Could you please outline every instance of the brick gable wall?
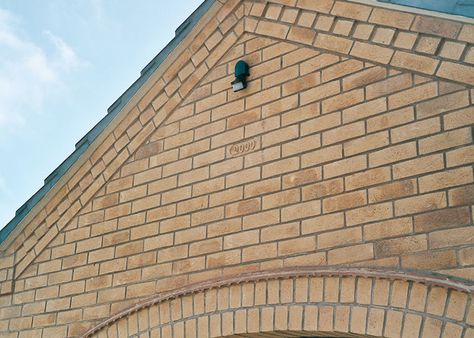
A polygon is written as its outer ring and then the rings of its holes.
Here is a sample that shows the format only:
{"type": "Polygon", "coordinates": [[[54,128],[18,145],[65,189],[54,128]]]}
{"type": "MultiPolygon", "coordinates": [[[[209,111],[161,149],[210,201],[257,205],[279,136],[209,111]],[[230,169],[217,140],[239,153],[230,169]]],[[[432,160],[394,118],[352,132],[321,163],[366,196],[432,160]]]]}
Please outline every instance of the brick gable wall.
{"type": "MultiPolygon", "coordinates": [[[[378,268],[474,279],[472,206],[474,193],[473,148],[473,25],[342,1],[307,1],[259,2],[229,1],[215,4],[220,10],[158,78],[154,78],[137,102],[75,173],[6,249],[1,262],[0,332],[6,336],[78,336],[99,323],[153,295],[208,280],[273,269],[307,266],[365,268],[378,268]],[[250,64],[249,88],[235,94],[230,87],[235,62],[241,58],[250,64]]],[[[470,304],[470,293],[462,291],[464,314],[441,324],[443,332],[451,332],[472,333],[472,311],[464,308],[470,304]]],[[[423,319],[418,332],[431,321],[423,319]]]]}

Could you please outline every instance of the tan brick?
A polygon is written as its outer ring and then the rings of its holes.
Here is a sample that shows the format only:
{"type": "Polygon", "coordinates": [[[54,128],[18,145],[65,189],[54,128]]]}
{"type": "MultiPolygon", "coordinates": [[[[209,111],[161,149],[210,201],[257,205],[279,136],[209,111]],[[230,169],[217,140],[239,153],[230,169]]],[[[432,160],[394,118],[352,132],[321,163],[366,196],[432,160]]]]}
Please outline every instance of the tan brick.
{"type": "Polygon", "coordinates": [[[443,118],[444,126],[447,130],[465,126],[474,124],[474,107],[470,107],[468,108],[462,109],[445,115],[443,118]]]}
{"type": "Polygon", "coordinates": [[[240,250],[236,248],[236,250],[225,251],[213,254],[207,256],[207,268],[213,268],[225,266],[230,265],[239,264],[241,260],[240,258],[241,254],[240,250]]]}
{"type": "Polygon", "coordinates": [[[323,200],[323,212],[326,213],[346,209],[352,208],[366,204],[366,196],[365,192],[361,191],[354,191],[356,192],[347,193],[339,195],[334,197],[330,197],[323,200]]]}
{"type": "Polygon", "coordinates": [[[473,193],[474,189],[474,185],[470,185],[462,187],[461,187],[449,190],[449,202],[450,206],[464,205],[468,204],[472,204],[474,200],[474,195],[473,193]]]}
{"type": "Polygon", "coordinates": [[[252,137],[256,135],[262,134],[279,128],[280,126],[280,117],[278,116],[272,116],[274,117],[267,118],[256,122],[246,126],[245,129],[245,137],[252,137]]]}
{"type": "Polygon", "coordinates": [[[297,172],[291,173],[283,176],[283,188],[285,189],[290,188],[315,182],[316,181],[320,181],[322,177],[322,172],[321,167],[315,167],[317,168],[312,168],[301,170],[297,172]]]}
{"type": "Polygon", "coordinates": [[[473,163],[474,161],[474,146],[470,145],[472,146],[468,146],[460,148],[447,152],[446,155],[447,166],[450,167],[466,164],[473,163]]]}
{"type": "Polygon", "coordinates": [[[448,59],[457,60],[460,58],[463,51],[466,46],[464,43],[460,43],[451,41],[445,41],[439,55],[448,59]]]}
{"type": "Polygon", "coordinates": [[[394,178],[398,179],[411,176],[422,174],[427,172],[436,171],[444,168],[444,163],[442,154],[436,154],[434,155],[424,156],[411,160],[402,162],[394,165],[393,168],[393,174],[394,178]]]}
{"type": "Polygon", "coordinates": [[[416,16],[416,17],[411,28],[411,30],[419,32],[424,33],[435,35],[443,36],[447,38],[455,39],[457,35],[461,28],[461,23],[446,20],[438,18],[431,17],[425,16],[416,16]]]}
{"type": "Polygon", "coordinates": [[[364,94],[362,89],[354,89],[354,90],[341,94],[335,96],[327,99],[322,102],[322,114],[342,109],[354,105],[364,100],[364,94]]]}
{"type": "Polygon", "coordinates": [[[355,74],[348,76],[344,77],[342,82],[344,90],[349,90],[355,88],[360,87],[376,82],[385,78],[387,74],[387,70],[383,67],[375,66],[361,71],[355,74]]]}
{"type": "Polygon", "coordinates": [[[284,222],[296,219],[309,217],[317,215],[321,213],[321,202],[318,200],[315,201],[305,202],[286,207],[281,209],[281,221],[284,222]]]}
{"type": "Polygon", "coordinates": [[[433,193],[402,199],[395,201],[395,212],[396,216],[409,214],[438,209],[446,207],[446,196],[444,192],[439,192],[437,193],[433,193]]]}
{"type": "Polygon", "coordinates": [[[362,23],[358,23],[356,26],[355,31],[354,29],[353,37],[357,39],[368,40],[374,28],[374,26],[370,24],[362,23]]]}
{"type": "Polygon", "coordinates": [[[367,168],[367,159],[366,155],[360,155],[337,161],[324,165],[323,169],[324,173],[324,177],[325,179],[363,170],[367,168]]]}
{"type": "Polygon", "coordinates": [[[211,109],[220,105],[226,103],[226,94],[227,93],[223,92],[208,97],[202,100],[196,102],[196,113],[197,113],[211,109]]]}
{"type": "Polygon", "coordinates": [[[397,11],[381,8],[374,8],[370,17],[369,22],[371,22],[382,25],[385,25],[402,29],[409,29],[412,22],[413,22],[414,16],[413,14],[397,11]]]}
{"type": "Polygon", "coordinates": [[[474,248],[470,247],[472,248],[466,248],[459,250],[458,254],[459,258],[459,261],[460,265],[465,266],[472,265],[474,256],[474,248]]]}
{"type": "Polygon", "coordinates": [[[377,82],[373,84],[371,84],[366,87],[366,93],[367,99],[371,99],[386,95],[395,92],[408,88],[412,86],[412,74],[399,74],[401,75],[394,76],[382,81],[377,82]]]}
{"type": "Polygon", "coordinates": [[[203,154],[197,156],[193,158],[194,169],[195,168],[211,164],[217,162],[225,158],[225,150],[224,148],[220,148],[212,151],[209,151],[203,154]]]}
{"type": "Polygon", "coordinates": [[[343,180],[340,178],[336,179],[328,180],[322,182],[303,187],[302,192],[303,200],[307,200],[318,199],[325,196],[328,196],[343,192],[343,180]]]}
{"type": "Polygon", "coordinates": [[[194,227],[190,229],[185,230],[176,232],[174,233],[175,237],[175,244],[181,244],[203,239],[206,237],[206,228],[203,226],[199,227],[194,227]]]}
{"type": "Polygon", "coordinates": [[[429,137],[419,140],[419,148],[420,154],[424,154],[465,144],[472,142],[472,134],[470,128],[464,128],[460,129],[446,132],[429,137]]]}
{"type": "Polygon", "coordinates": [[[259,242],[259,231],[257,230],[251,230],[249,231],[245,231],[234,234],[228,235],[224,237],[224,250],[231,249],[238,247],[250,245],[255,244],[259,242]]]}
{"type": "Polygon", "coordinates": [[[282,224],[274,226],[267,227],[261,230],[261,241],[264,242],[279,240],[293,237],[297,237],[300,233],[300,228],[299,223],[288,223],[286,224],[282,224]]]}
{"type": "Polygon", "coordinates": [[[243,190],[242,187],[234,187],[236,188],[227,189],[220,192],[214,193],[210,195],[210,207],[211,207],[224,204],[228,202],[236,201],[237,200],[242,199],[243,194],[243,190]]]}
{"type": "Polygon", "coordinates": [[[263,106],[262,109],[262,115],[264,118],[275,115],[280,114],[288,110],[296,108],[298,105],[298,96],[297,94],[295,95],[289,96],[263,106]]]}
{"type": "MultiPolygon", "coordinates": [[[[287,82],[282,85],[282,92],[284,96],[285,96],[297,93],[309,88],[315,87],[320,84],[321,80],[320,79],[321,75],[320,72],[314,72],[299,77],[293,80],[287,82]]],[[[284,111],[288,109],[280,109],[280,111],[284,111]]]]}
{"type": "Polygon", "coordinates": [[[299,137],[299,127],[295,125],[290,127],[282,128],[264,135],[262,137],[262,147],[268,147],[272,145],[288,141],[299,137]]]}
{"type": "Polygon", "coordinates": [[[394,43],[394,46],[398,48],[408,49],[412,49],[416,41],[418,35],[417,33],[413,33],[401,31],[398,34],[394,43]]]}
{"type": "Polygon", "coordinates": [[[368,117],[374,115],[381,113],[387,110],[387,106],[386,97],[362,103],[354,106],[355,107],[348,108],[343,111],[343,122],[346,123],[354,121],[368,117]]]}
{"type": "Polygon", "coordinates": [[[431,270],[448,268],[456,266],[456,256],[454,251],[427,251],[429,252],[402,256],[402,261],[401,265],[403,268],[414,269],[429,269],[431,270]]]}
{"type": "Polygon", "coordinates": [[[293,157],[291,158],[285,159],[268,164],[263,166],[262,171],[262,178],[266,178],[277,175],[281,175],[281,174],[297,170],[299,169],[299,157],[293,157]]]}
{"type": "Polygon", "coordinates": [[[416,54],[400,51],[396,51],[392,59],[391,64],[396,67],[404,68],[431,75],[435,72],[436,68],[438,65],[439,61],[433,58],[416,54]]]}
{"type": "Polygon", "coordinates": [[[392,49],[357,41],[351,50],[350,54],[356,57],[358,57],[379,63],[388,64],[393,55],[393,51],[392,49]]]}
{"type": "Polygon", "coordinates": [[[419,52],[429,54],[435,54],[441,41],[441,39],[436,37],[426,36],[421,36],[418,42],[416,47],[416,51],[419,52]]]}
{"type": "Polygon", "coordinates": [[[341,264],[360,261],[372,259],[374,257],[373,248],[372,244],[362,244],[346,247],[330,250],[328,253],[328,264],[341,264]]]}
{"type": "Polygon", "coordinates": [[[222,250],[222,238],[213,238],[215,239],[211,239],[200,241],[190,244],[189,253],[190,256],[196,256],[209,253],[220,251],[222,250]]]}
{"type": "Polygon", "coordinates": [[[357,122],[339,127],[340,128],[335,128],[325,132],[323,132],[322,137],[323,145],[326,145],[339,142],[348,139],[356,137],[365,134],[365,124],[361,121],[357,122]]]}
{"type": "Polygon", "coordinates": [[[188,246],[186,245],[179,245],[181,246],[176,246],[158,251],[158,257],[157,259],[158,263],[166,262],[188,257],[188,246]]]}
{"type": "Polygon", "coordinates": [[[390,220],[369,224],[364,226],[364,240],[373,240],[392,237],[396,237],[412,233],[413,227],[411,218],[402,218],[390,220]]]}
{"type": "Polygon", "coordinates": [[[354,23],[352,20],[346,20],[338,19],[336,22],[333,32],[334,33],[338,35],[343,35],[347,36],[350,34],[352,27],[354,23]]]}
{"type": "Polygon", "coordinates": [[[262,80],[262,85],[264,89],[267,88],[275,86],[287,81],[288,80],[295,79],[298,75],[298,67],[296,66],[291,66],[265,76],[262,80]]]}
{"type": "Polygon", "coordinates": [[[352,190],[381,183],[386,182],[391,180],[391,171],[389,167],[380,167],[374,169],[368,170],[345,177],[345,184],[346,190],[352,190]]]}
{"type": "Polygon", "coordinates": [[[243,160],[240,156],[239,158],[229,159],[219,163],[211,165],[210,171],[211,175],[211,177],[215,177],[218,176],[239,170],[241,170],[243,165],[243,160]]]}
{"type": "Polygon", "coordinates": [[[190,215],[184,215],[182,216],[176,217],[166,220],[160,222],[160,230],[159,228],[160,233],[164,233],[186,228],[190,227],[190,215]]]}
{"type": "Polygon", "coordinates": [[[340,93],[340,88],[339,81],[336,80],[313,88],[302,92],[300,92],[300,104],[305,105],[312,102],[317,101],[322,99],[340,93]]]}
{"type": "Polygon", "coordinates": [[[446,188],[454,186],[466,184],[471,183],[474,179],[472,169],[471,167],[464,167],[456,169],[449,170],[442,172],[433,174],[419,178],[419,185],[420,193],[446,188]]]}
{"type": "Polygon", "coordinates": [[[436,75],[442,77],[459,82],[466,83],[472,85],[474,84],[474,72],[472,67],[451,62],[443,61],[437,71],[436,75]]]}
{"type": "Polygon", "coordinates": [[[473,228],[469,226],[462,228],[456,228],[456,231],[448,230],[442,230],[429,233],[429,238],[430,248],[433,249],[449,247],[467,244],[472,244],[474,238],[473,233],[473,228]]]}
{"type": "MultiPolygon", "coordinates": [[[[308,60],[301,63],[300,66],[300,75],[304,75],[315,72],[317,70],[338,62],[339,62],[340,58],[335,55],[327,53],[322,54],[314,57],[308,60]]],[[[320,75],[320,72],[314,74],[320,75]]]]}
{"type": "Polygon", "coordinates": [[[321,234],[317,235],[317,241],[318,249],[323,249],[336,247],[341,246],[347,246],[351,244],[362,243],[362,232],[361,227],[351,228],[328,232],[321,234]]]}
{"type": "Polygon", "coordinates": [[[391,95],[388,99],[389,109],[393,109],[397,108],[423,100],[436,96],[437,92],[437,86],[436,82],[429,82],[401,92],[391,95]]]}
{"type": "Polygon", "coordinates": [[[369,154],[369,166],[374,167],[390,163],[399,161],[410,158],[415,157],[417,151],[415,141],[410,143],[406,143],[399,145],[392,146],[379,151],[373,152],[369,154]]]}
{"type": "Polygon", "coordinates": [[[282,153],[283,157],[285,157],[318,148],[321,146],[321,140],[320,135],[312,135],[305,137],[301,137],[294,141],[286,143],[282,145],[282,153]]]}
{"type": "Polygon", "coordinates": [[[297,7],[304,9],[320,12],[325,13],[329,13],[333,5],[334,1],[332,0],[323,0],[316,2],[315,2],[311,0],[301,0],[297,2],[297,7]]]}
{"type": "MultiPolygon", "coordinates": [[[[154,221],[164,219],[176,215],[176,206],[177,205],[174,204],[163,207],[161,207],[153,209],[147,211],[147,221],[154,221]]],[[[127,226],[129,226],[128,223],[127,226]]]]}
{"type": "Polygon", "coordinates": [[[262,205],[263,210],[269,209],[277,207],[284,205],[295,203],[300,201],[300,196],[299,189],[293,189],[291,190],[287,190],[280,192],[264,196],[262,199],[263,200],[262,205]]]}
{"type": "Polygon", "coordinates": [[[296,26],[292,26],[288,34],[288,39],[294,41],[305,44],[311,45],[313,42],[316,34],[314,30],[300,27],[296,26]]]}
{"type": "Polygon", "coordinates": [[[240,141],[244,138],[244,128],[242,127],[240,128],[231,130],[212,137],[211,142],[211,148],[216,148],[229,144],[240,141]]]}
{"type": "Polygon", "coordinates": [[[316,37],[314,44],[315,47],[324,49],[340,53],[348,53],[351,48],[353,44],[352,40],[327,34],[319,33],[316,37]]]}
{"type": "Polygon", "coordinates": [[[260,119],[260,109],[252,109],[236,115],[234,115],[228,118],[227,123],[227,127],[230,129],[236,128],[256,121],[260,119]]]}
{"type": "Polygon", "coordinates": [[[393,211],[391,203],[382,203],[380,204],[376,204],[352,210],[346,212],[346,221],[348,226],[371,222],[385,219],[393,217],[393,211]]]}
{"type": "Polygon", "coordinates": [[[298,12],[298,10],[294,8],[285,8],[282,15],[281,20],[288,23],[294,23],[296,19],[298,12]]]}
{"type": "Polygon", "coordinates": [[[464,317],[465,308],[468,300],[468,296],[462,292],[454,291],[452,292],[451,292],[449,301],[447,306],[446,315],[449,318],[460,320],[464,317]]]}
{"type": "Polygon", "coordinates": [[[256,33],[265,35],[282,39],[285,39],[287,35],[289,30],[289,26],[282,24],[272,22],[264,21],[259,21],[258,25],[257,26],[256,33]]]}
{"type": "Polygon", "coordinates": [[[244,215],[258,211],[261,209],[260,200],[258,197],[257,199],[253,199],[242,201],[227,205],[225,209],[226,217],[232,217],[244,215]]]}
{"type": "Polygon", "coordinates": [[[372,132],[388,128],[410,122],[414,120],[414,111],[413,107],[407,107],[401,109],[390,112],[371,118],[367,120],[367,132],[372,132]]]}
{"type": "Polygon", "coordinates": [[[449,209],[439,210],[419,215],[414,217],[415,231],[420,232],[426,232],[439,229],[455,227],[469,224],[469,211],[465,208],[451,208],[449,209]]]}
{"type": "Polygon", "coordinates": [[[327,82],[339,78],[343,77],[347,75],[355,72],[363,68],[363,63],[357,60],[346,60],[348,61],[341,62],[333,66],[323,69],[321,73],[322,82],[327,82]]]}
{"type": "Polygon", "coordinates": [[[326,114],[322,116],[314,118],[301,124],[301,134],[302,136],[313,133],[323,130],[332,128],[341,124],[341,112],[335,112],[330,114],[326,114]]]}
{"type": "Polygon", "coordinates": [[[378,133],[369,135],[361,137],[345,143],[344,146],[344,155],[349,156],[357,154],[389,145],[389,136],[387,132],[380,132],[378,133]]]}
{"type": "Polygon", "coordinates": [[[435,115],[438,115],[444,112],[464,107],[469,105],[469,99],[467,91],[462,91],[454,93],[437,97],[428,101],[420,103],[416,105],[416,113],[418,118],[422,118],[435,115]]]}
{"type": "Polygon", "coordinates": [[[216,221],[224,218],[224,207],[218,207],[214,208],[209,208],[192,214],[191,217],[191,225],[193,226],[201,224],[208,223],[212,221],[216,221]]]}
{"type": "Polygon", "coordinates": [[[308,237],[300,237],[300,238],[283,241],[278,242],[278,255],[282,256],[294,254],[299,253],[315,251],[316,247],[316,239],[313,235],[308,237]]]}
{"type": "Polygon", "coordinates": [[[394,255],[399,255],[414,252],[427,250],[428,246],[428,243],[426,235],[415,235],[417,236],[403,237],[399,238],[380,241],[376,242],[375,247],[375,253],[376,257],[384,257],[394,255]]]}
{"type": "Polygon", "coordinates": [[[187,173],[182,173],[178,175],[178,186],[182,186],[205,180],[209,178],[209,168],[207,167],[202,167],[204,168],[200,168],[186,172],[187,173]]]}
{"type": "Polygon", "coordinates": [[[246,198],[261,195],[268,193],[277,191],[281,189],[281,185],[280,180],[279,178],[274,178],[272,179],[262,180],[258,182],[250,184],[247,184],[244,189],[244,194],[246,198]]]}
{"type": "Polygon", "coordinates": [[[246,229],[261,227],[269,225],[276,224],[280,222],[280,210],[271,210],[257,213],[243,217],[243,228],[246,229]]]}
{"type": "Polygon", "coordinates": [[[391,138],[392,142],[396,143],[415,138],[439,132],[441,130],[440,119],[436,117],[436,118],[427,119],[399,127],[391,130],[391,138]]]}

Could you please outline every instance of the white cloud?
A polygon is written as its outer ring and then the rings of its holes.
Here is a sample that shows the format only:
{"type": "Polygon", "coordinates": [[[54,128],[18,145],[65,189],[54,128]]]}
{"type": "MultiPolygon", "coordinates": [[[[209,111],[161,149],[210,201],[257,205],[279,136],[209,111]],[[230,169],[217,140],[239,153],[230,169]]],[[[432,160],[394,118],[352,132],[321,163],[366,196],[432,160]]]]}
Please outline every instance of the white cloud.
{"type": "Polygon", "coordinates": [[[77,55],[73,49],[60,37],[49,31],[43,32],[47,42],[54,48],[46,48],[37,44],[22,30],[23,25],[20,19],[11,12],[0,8],[0,132],[6,130],[12,130],[24,124],[29,114],[41,112],[44,100],[56,92],[64,85],[63,78],[67,74],[86,64],[77,55]]]}

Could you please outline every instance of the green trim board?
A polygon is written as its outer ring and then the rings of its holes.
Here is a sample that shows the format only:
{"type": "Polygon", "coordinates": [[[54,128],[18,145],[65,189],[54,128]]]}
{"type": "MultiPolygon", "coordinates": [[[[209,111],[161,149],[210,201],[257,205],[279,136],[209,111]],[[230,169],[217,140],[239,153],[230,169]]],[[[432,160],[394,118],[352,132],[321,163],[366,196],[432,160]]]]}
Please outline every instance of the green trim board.
{"type": "Polygon", "coordinates": [[[377,0],[380,2],[388,3],[407,6],[439,12],[467,17],[474,18],[474,0],[377,0]]]}
{"type": "Polygon", "coordinates": [[[138,79],[107,109],[107,114],[82,138],[75,144],[75,149],[44,181],[44,185],[16,211],[14,218],[3,227],[0,231],[0,243],[4,242],[14,229],[55,185],[60,179],[71,167],[86,151],[92,143],[103,131],[125,106],[150,77],[167,58],[169,55],[191,31],[216,0],[206,0],[175,30],[175,36],[142,70],[138,79]]]}

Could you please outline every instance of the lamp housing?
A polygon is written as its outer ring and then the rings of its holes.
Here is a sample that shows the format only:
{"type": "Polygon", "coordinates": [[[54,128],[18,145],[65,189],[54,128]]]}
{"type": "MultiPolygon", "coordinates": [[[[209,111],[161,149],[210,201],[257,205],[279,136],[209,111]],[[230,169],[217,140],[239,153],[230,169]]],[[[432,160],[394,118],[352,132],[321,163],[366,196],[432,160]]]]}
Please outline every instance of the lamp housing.
{"type": "Polygon", "coordinates": [[[234,81],[231,82],[233,89],[234,93],[235,92],[245,89],[247,86],[247,78],[250,74],[249,72],[249,68],[248,64],[244,61],[240,60],[236,63],[235,68],[235,77],[234,81]]]}

